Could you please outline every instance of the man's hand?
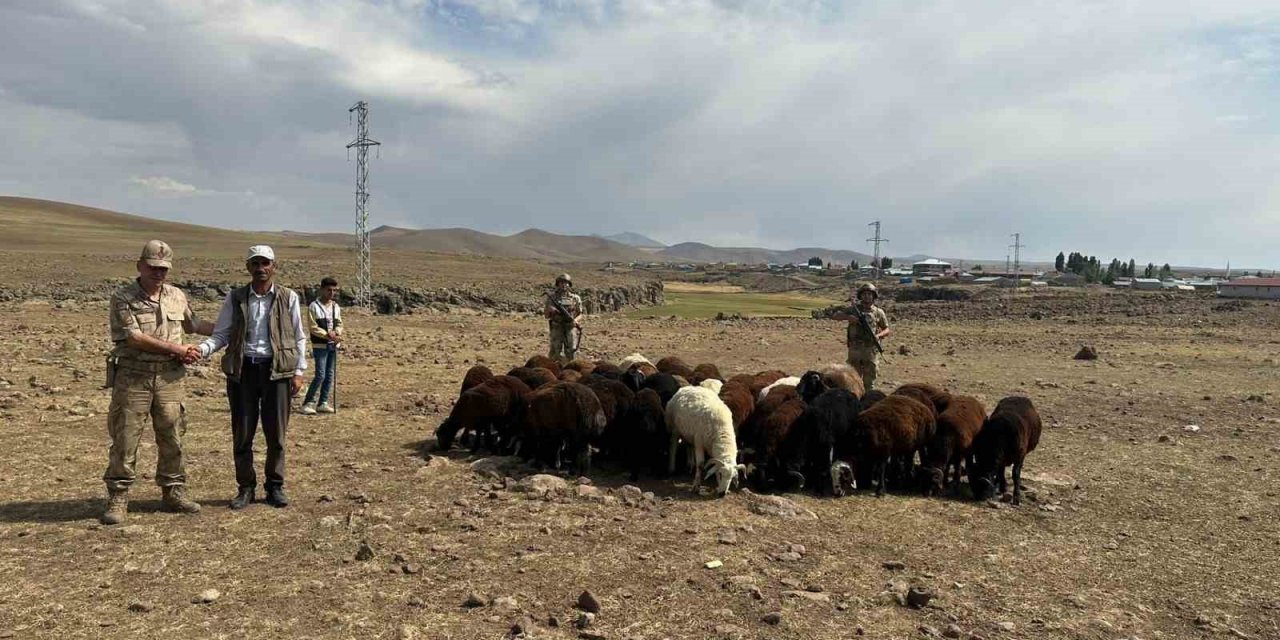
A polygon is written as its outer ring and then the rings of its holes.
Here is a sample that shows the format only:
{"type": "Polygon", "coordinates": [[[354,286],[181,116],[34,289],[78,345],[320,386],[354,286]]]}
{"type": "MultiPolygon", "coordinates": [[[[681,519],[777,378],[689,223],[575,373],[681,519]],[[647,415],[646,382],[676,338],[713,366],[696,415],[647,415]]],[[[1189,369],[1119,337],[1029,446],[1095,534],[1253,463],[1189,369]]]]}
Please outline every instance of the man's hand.
{"type": "Polygon", "coordinates": [[[341,335],[333,331],[327,332],[328,340],[336,344],[342,342],[342,338],[341,335]]]}
{"type": "Polygon", "coordinates": [[[202,359],[201,353],[199,347],[196,345],[188,345],[180,359],[184,365],[189,365],[194,364],[202,359]]]}
{"type": "Polygon", "coordinates": [[[297,396],[301,390],[303,385],[304,377],[300,375],[296,375],[291,379],[290,388],[290,397],[297,396]]]}

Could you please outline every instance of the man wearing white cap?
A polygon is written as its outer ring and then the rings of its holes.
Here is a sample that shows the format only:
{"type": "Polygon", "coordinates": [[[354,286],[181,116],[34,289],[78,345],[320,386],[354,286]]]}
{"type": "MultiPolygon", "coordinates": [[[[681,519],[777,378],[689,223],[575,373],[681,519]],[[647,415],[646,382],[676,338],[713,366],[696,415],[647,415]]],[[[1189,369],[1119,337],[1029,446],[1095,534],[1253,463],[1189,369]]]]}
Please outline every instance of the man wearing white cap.
{"type": "Polygon", "coordinates": [[[231,291],[225,299],[211,336],[199,346],[200,355],[204,357],[226,348],[221,367],[227,378],[227,392],[232,418],[233,447],[238,493],[229,505],[233,509],[242,509],[254,501],[257,483],[253,459],[253,444],[260,416],[267,447],[264,475],[265,502],[278,508],[288,506],[288,500],[283,490],[285,478],[285,439],[292,397],[300,391],[306,367],[307,333],[303,327],[298,293],[273,283],[276,264],[272,247],[257,244],[249,249],[246,267],[252,279],[250,284],[231,291]]]}

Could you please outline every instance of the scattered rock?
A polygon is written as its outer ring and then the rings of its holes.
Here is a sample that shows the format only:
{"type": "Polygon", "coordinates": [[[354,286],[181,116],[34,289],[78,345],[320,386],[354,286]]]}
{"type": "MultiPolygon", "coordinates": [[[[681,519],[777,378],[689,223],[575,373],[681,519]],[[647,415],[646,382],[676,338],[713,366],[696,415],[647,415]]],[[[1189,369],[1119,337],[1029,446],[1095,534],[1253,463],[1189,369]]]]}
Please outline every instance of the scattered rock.
{"type": "Polygon", "coordinates": [[[584,590],[577,599],[577,607],[582,610],[593,614],[597,614],[601,612],[601,602],[588,590],[584,590]]]}
{"type": "Polygon", "coordinates": [[[1190,424],[1183,427],[1183,432],[1194,433],[1198,433],[1202,428],[1198,425],[1190,424]]]}
{"type": "Polygon", "coordinates": [[[717,537],[717,542],[720,544],[729,545],[733,545],[737,544],[738,540],[736,533],[731,530],[720,533],[717,537]]]}
{"type": "Polygon", "coordinates": [[[421,568],[419,565],[412,563],[405,563],[401,565],[401,570],[403,574],[410,575],[415,575],[421,572],[421,568]]]}
{"type": "Polygon", "coordinates": [[[362,562],[372,560],[375,554],[374,550],[368,542],[361,542],[355,555],[355,559],[362,562]]]}
{"type": "Polygon", "coordinates": [[[1079,360],[1097,360],[1098,355],[1094,347],[1090,345],[1085,345],[1075,354],[1074,359],[1079,360]]]}
{"type": "Polygon", "coordinates": [[[782,614],[778,611],[766,613],[762,618],[762,621],[767,624],[776,626],[782,622],[782,614]]]}
{"type": "Polygon", "coordinates": [[[815,602],[826,603],[830,602],[830,596],[825,593],[816,593],[807,591],[791,590],[781,592],[781,595],[785,598],[790,598],[815,602]]]}
{"type": "Polygon", "coordinates": [[[584,630],[579,632],[578,637],[582,640],[606,640],[607,637],[603,632],[584,630]]]}
{"type": "Polygon", "coordinates": [[[918,609],[924,607],[933,599],[934,595],[930,590],[922,587],[913,587],[907,593],[907,603],[909,607],[918,609]]]}
{"type": "Polygon", "coordinates": [[[749,505],[748,509],[753,513],[760,515],[803,520],[818,520],[817,515],[811,511],[800,507],[790,500],[777,496],[759,495],[744,489],[742,493],[747,497],[749,505]]]}
{"type": "Polygon", "coordinates": [[[906,344],[901,344],[898,348],[898,354],[904,356],[910,355],[911,350],[906,344]]]}
{"type": "Polygon", "coordinates": [[[514,597],[508,596],[503,596],[494,598],[490,605],[495,609],[502,612],[513,612],[519,610],[519,606],[514,597]]]}
{"type": "Polygon", "coordinates": [[[584,484],[580,484],[576,487],[575,492],[578,497],[591,501],[603,501],[605,497],[604,493],[598,488],[594,486],[584,484]]]}
{"type": "MultiPolygon", "coordinates": [[[[521,469],[524,465],[524,460],[518,456],[495,456],[478,459],[470,464],[472,471],[485,475],[495,474],[500,477],[510,475],[511,471],[521,469]]],[[[446,464],[448,460],[440,456],[435,456],[430,460],[432,466],[436,466],[436,460],[443,460],[446,464]]]]}
{"type": "Polygon", "coordinates": [[[470,592],[462,605],[463,608],[472,609],[484,606],[486,601],[485,598],[474,592],[470,592]]]}
{"type": "Polygon", "coordinates": [[[220,592],[216,589],[206,589],[192,599],[192,604],[211,604],[217,601],[220,597],[220,592]]]}
{"type": "Polygon", "coordinates": [[[796,552],[787,551],[775,555],[774,558],[779,561],[788,562],[795,562],[800,560],[804,557],[796,552]]]}
{"type": "Polygon", "coordinates": [[[586,612],[581,612],[575,622],[575,627],[581,630],[589,628],[594,622],[596,617],[596,613],[586,612]]]}
{"type": "Polygon", "coordinates": [[[418,628],[407,624],[401,624],[397,630],[396,639],[399,640],[418,640],[421,636],[418,628]]]}
{"type": "Polygon", "coordinates": [[[144,601],[133,601],[128,606],[128,610],[132,612],[143,613],[149,612],[153,610],[154,606],[152,603],[144,601]]]}
{"type": "Polygon", "coordinates": [[[937,628],[930,625],[922,624],[917,629],[923,636],[933,638],[939,637],[940,633],[937,628]]]}
{"type": "Polygon", "coordinates": [[[567,491],[568,485],[564,479],[546,474],[537,474],[525,478],[519,481],[514,489],[518,492],[529,493],[538,496],[545,496],[556,493],[567,491]]]}
{"type": "Polygon", "coordinates": [[[945,629],[942,634],[945,638],[957,639],[962,637],[964,631],[957,624],[949,624],[945,629]]]}
{"type": "Polygon", "coordinates": [[[723,566],[723,562],[717,559],[716,560],[712,560],[705,563],[704,566],[707,569],[715,569],[719,568],[723,566]]]}
{"type": "Polygon", "coordinates": [[[999,622],[995,624],[996,628],[1004,632],[1011,633],[1016,630],[1016,625],[1012,622],[999,622]]]}
{"type": "Polygon", "coordinates": [[[422,608],[426,606],[425,601],[421,597],[417,596],[410,596],[407,600],[407,605],[413,607],[418,608],[422,608]]]}
{"type": "Polygon", "coordinates": [[[907,567],[903,561],[887,561],[882,563],[882,568],[892,571],[899,571],[903,570],[907,567]]]}

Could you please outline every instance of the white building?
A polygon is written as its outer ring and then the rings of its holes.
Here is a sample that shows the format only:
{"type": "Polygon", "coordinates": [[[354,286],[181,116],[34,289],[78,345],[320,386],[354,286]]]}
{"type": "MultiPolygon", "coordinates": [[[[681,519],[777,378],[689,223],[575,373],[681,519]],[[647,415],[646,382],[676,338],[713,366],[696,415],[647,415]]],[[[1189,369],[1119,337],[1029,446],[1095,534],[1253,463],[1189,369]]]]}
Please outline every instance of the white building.
{"type": "Polygon", "coordinates": [[[912,264],[912,274],[917,276],[926,275],[941,275],[946,273],[951,270],[951,264],[934,258],[930,258],[912,264]]]}
{"type": "Polygon", "coordinates": [[[1218,283],[1218,295],[1222,297],[1245,298],[1280,299],[1280,278],[1242,278],[1218,283]]]}

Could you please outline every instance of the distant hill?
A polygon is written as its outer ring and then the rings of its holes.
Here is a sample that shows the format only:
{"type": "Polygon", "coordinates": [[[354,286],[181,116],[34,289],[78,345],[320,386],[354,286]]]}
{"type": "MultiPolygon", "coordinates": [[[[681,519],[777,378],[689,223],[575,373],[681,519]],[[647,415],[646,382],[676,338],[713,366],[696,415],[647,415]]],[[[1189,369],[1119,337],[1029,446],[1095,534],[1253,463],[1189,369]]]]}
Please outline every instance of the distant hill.
{"type": "Polygon", "coordinates": [[[695,242],[687,242],[670,246],[655,253],[658,258],[671,261],[709,262],[748,264],[759,264],[768,263],[783,264],[807,262],[811,257],[819,257],[825,262],[847,265],[855,258],[861,264],[867,264],[872,259],[870,255],[853,251],[818,248],[800,248],[788,250],[775,250],[755,247],[723,248],[695,242]]]}
{"type": "Polygon", "coordinates": [[[608,236],[598,236],[611,241],[633,247],[645,249],[662,249],[668,246],[658,241],[638,233],[630,232],[625,232],[608,236]]]}

